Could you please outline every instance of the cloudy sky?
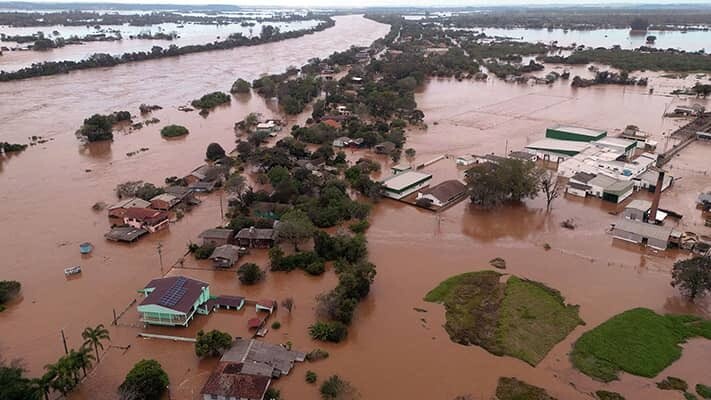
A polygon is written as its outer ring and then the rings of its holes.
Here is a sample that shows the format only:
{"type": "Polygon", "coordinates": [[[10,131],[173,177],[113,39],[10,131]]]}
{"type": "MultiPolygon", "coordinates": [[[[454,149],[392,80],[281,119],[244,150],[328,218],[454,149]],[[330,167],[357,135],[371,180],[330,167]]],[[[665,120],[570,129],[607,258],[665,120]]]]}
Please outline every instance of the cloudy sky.
{"type": "Polygon", "coordinates": [[[103,3],[166,4],[226,4],[250,6],[258,5],[263,6],[312,7],[357,7],[380,6],[413,6],[417,7],[446,6],[477,6],[500,5],[517,5],[521,4],[530,5],[563,4],[588,4],[592,5],[611,4],[670,4],[681,3],[708,4],[710,0],[610,0],[577,2],[573,0],[443,0],[439,1],[435,0],[297,0],[183,0],[27,0],[31,1],[54,2],[80,2],[103,3]]]}

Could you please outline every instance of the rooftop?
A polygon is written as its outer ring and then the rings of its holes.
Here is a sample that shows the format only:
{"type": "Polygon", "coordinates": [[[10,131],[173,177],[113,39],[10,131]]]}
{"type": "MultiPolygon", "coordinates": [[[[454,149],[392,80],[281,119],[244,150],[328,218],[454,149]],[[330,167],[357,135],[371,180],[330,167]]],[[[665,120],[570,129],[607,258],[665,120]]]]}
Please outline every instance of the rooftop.
{"type": "Polygon", "coordinates": [[[597,145],[605,146],[620,147],[627,148],[636,145],[636,141],[621,138],[613,137],[605,137],[594,142],[597,145]]]}
{"type": "Polygon", "coordinates": [[[586,183],[590,184],[588,185],[601,187],[604,189],[615,183],[617,180],[611,177],[601,174],[600,174],[586,183]]]}
{"type": "Polygon", "coordinates": [[[621,181],[617,180],[606,187],[604,187],[604,191],[609,193],[618,194],[622,194],[628,192],[634,185],[634,183],[630,181],[621,181]]]}
{"type": "Polygon", "coordinates": [[[156,305],[164,307],[186,314],[191,311],[194,304],[198,299],[202,293],[203,289],[209,287],[208,283],[194,279],[181,276],[176,276],[172,277],[160,278],[151,281],[145,286],[144,290],[152,290],[139,306],[152,305],[156,305]]]}
{"type": "Polygon", "coordinates": [[[239,257],[239,247],[237,246],[226,244],[228,245],[217,246],[210,257],[210,259],[220,258],[232,261],[232,262],[236,261],[239,257]]]}
{"type": "MultiPolygon", "coordinates": [[[[270,367],[270,371],[276,370],[280,376],[288,374],[296,361],[303,361],[305,358],[305,354],[300,352],[289,350],[279,345],[269,343],[258,340],[237,338],[234,342],[232,348],[223,355],[220,361],[249,364],[255,363],[265,365],[270,367]]],[[[270,377],[273,373],[274,372],[270,372],[270,377]]]]}
{"type": "Polygon", "coordinates": [[[235,237],[239,239],[274,239],[276,234],[275,229],[263,229],[252,227],[248,228],[244,228],[239,231],[235,237]]]}
{"type": "Polygon", "coordinates": [[[571,141],[555,139],[545,138],[532,143],[526,146],[526,148],[535,149],[554,151],[577,152],[581,152],[590,146],[588,142],[583,142],[571,141]]]}
{"type": "Polygon", "coordinates": [[[627,219],[621,219],[615,224],[615,228],[622,231],[634,233],[646,238],[650,238],[664,241],[668,241],[673,229],[670,227],[661,226],[627,219]]]}
{"type": "Polygon", "coordinates": [[[457,180],[448,180],[428,189],[421,192],[424,194],[428,194],[444,202],[453,198],[461,195],[466,192],[467,188],[465,184],[457,180]]]}
{"type": "Polygon", "coordinates": [[[163,193],[151,198],[151,201],[157,200],[161,200],[166,202],[170,202],[174,201],[178,199],[179,198],[174,195],[169,193],[163,193]]]}
{"type": "Polygon", "coordinates": [[[162,220],[168,218],[168,214],[163,211],[156,210],[147,208],[139,208],[133,207],[127,209],[125,215],[124,213],[124,218],[133,219],[139,221],[151,222],[156,221],[162,220]]]}
{"type": "Polygon", "coordinates": [[[431,174],[423,173],[412,171],[407,171],[400,174],[395,175],[388,178],[383,181],[382,182],[386,189],[399,191],[404,189],[412,185],[414,185],[433,178],[431,174]]]}
{"type": "Polygon", "coordinates": [[[233,230],[229,229],[221,228],[215,228],[213,229],[208,229],[199,234],[197,238],[208,239],[220,239],[229,240],[233,234],[233,230]]]}
{"type": "Polygon", "coordinates": [[[246,373],[243,367],[243,363],[220,362],[217,367],[212,373],[200,392],[205,395],[217,396],[221,398],[232,398],[254,400],[262,400],[268,388],[271,380],[270,376],[259,375],[246,373]]]}
{"type": "Polygon", "coordinates": [[[119,202],[108,207],[108,210],[112,210],[122,208],[146,208],[150,206],[150,202],[139,198],[127,198],[119,202]]]}
{"type": "Polygon", "coordinates": [[[112,228],[109,232],[104,235],[106,239],[114,241],[132,242],[136,240],[142,236],[148,233],[148,231],[128,226],[123,227],[116,227],[112,228]]]}
{"type": "Polygon", "coordinates": [[[649,210],[650,209],[652,204],[650,201],[642,200],[638,200],[636,199],[629,203],[625,208],[628,209],[632,209],[641,211],[645,212],[649,210]]]}
{"type": "Polygon", "coordinates": [[[575,174],[570,178],[579,182],[586,183],[590,182],[590,181],[596,177],[596,175],[591,173],[581,172],[579,172],[575,174]]]}
{"type": "Polygon", "coordinates": [[[603,134],[607,134],[605,130],[601,130],[589,128],[580,127],[565,125],[558,125],[553,127],[549,128],[554,130],[567,132],[577,134],[579,135],[592,136],[596,137],[603,134]]]}

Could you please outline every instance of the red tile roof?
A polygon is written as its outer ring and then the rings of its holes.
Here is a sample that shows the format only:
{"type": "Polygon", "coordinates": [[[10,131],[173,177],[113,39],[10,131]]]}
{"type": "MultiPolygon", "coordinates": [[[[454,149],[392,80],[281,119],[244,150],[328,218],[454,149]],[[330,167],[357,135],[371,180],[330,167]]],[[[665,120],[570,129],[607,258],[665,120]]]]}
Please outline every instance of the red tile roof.
{"type": "Polygon", "coordinates": [[[241,373],[243,363],[220,362],[217,367],[210,376],[200,392],[205,395],[223,396],[227,398],[233,398],[253,400],[261,400],[269,386],[271,380],[270,377],[255,375],[241,373]]]}
{"type": "Polygon", "coordinates": [[[166,212],[147,208],[128,208],[124,214],[124,218],[132,219],[149,223],[159,222],[163,220],[168,218],[168,214],[166,212]]]}

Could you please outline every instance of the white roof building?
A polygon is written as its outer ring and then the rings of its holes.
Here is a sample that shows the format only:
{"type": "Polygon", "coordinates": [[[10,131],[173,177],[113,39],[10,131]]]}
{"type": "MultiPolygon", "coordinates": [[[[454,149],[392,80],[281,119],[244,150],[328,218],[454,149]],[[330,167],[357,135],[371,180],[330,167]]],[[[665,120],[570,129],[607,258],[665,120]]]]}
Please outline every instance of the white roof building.
{"type": "Polygon", "coordinates": [[[431,174],[412,171],[407,171],[394,175],[382,181],[385,191],[385,196],[395,199],[401,199],[411,194],[428,185],[432,178],[431,174]]]}

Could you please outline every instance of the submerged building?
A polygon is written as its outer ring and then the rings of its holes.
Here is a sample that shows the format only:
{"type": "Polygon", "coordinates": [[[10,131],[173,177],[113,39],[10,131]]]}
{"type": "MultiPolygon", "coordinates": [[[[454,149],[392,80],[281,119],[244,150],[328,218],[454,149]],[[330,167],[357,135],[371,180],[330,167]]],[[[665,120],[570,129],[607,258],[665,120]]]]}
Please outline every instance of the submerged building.
{"type": "Polygon", "coordinates": [[[190,278],[178,276],[154,279],[138,292],[146,296],[136,309],[141,315],[141,321],[147,324],[171,326],[187,326],[193,318],[195,313],[206,314],[210,313],[206,305],[210,298],[209,285],[205,282],[190,278]]]}
{"type": "Polygon", "coordinates": [[[387,197],[399,200],[410,195],[427,186],[432,178],[431,174],[412,171],[406,171],[390,177],[382,181],[384,188],[384,195],[387,197]]]}

